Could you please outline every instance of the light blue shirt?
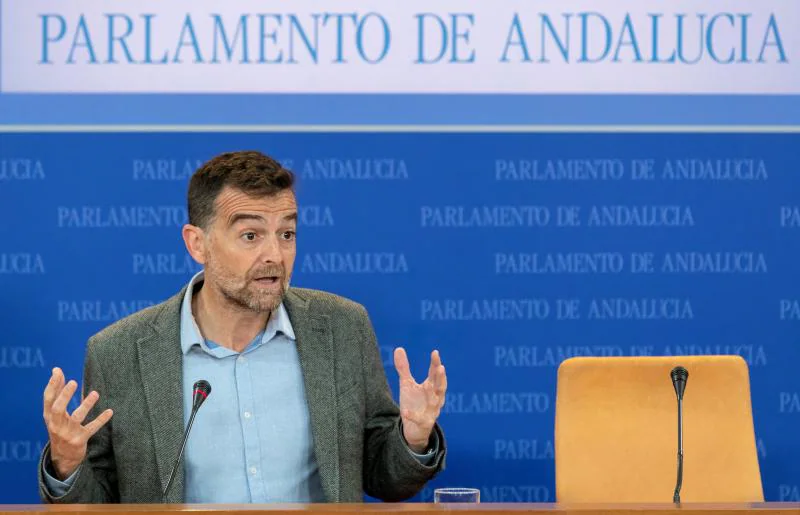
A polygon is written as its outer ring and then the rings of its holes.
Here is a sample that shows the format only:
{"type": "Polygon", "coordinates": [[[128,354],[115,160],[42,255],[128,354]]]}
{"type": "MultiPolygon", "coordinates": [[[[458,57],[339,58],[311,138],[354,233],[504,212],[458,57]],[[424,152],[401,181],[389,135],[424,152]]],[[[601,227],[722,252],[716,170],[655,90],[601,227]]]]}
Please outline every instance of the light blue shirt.
{"type": "MultiPolygon", "coordinates": [[[[313,439],[302,373],[293,329],[285,307],[281,304],[270,318],[265,329],[240,354],[203,338],[191,310],[194,287],[203,280],[203,271],[191,279],[182,303],[180,344],[183,355],[184,420],[187,424],[191,410],[193,383],[202,378],[211,384],[212,392],[197,413],[184,453],[185,503],[220,503],[325,502],[314,451],[313,439]]],[[[44,473],[49,491],[57,497],[66,493],[76,474],[61,482],[44,473]]],[[[438,440],[434,450],[427,455],[411,454],[427,465],[437,453],[438,440]]]]}
{"type": "Polygon", "coordinates": [[[314,454],[313,440],[302,373],[293,330],[285,307],[281,304],[272,315],[265,329],[240,353],[218,345],[202,337],[191,310],[193,287],[202,277],[202,272],[193,279],[183,301],[181,319],[181,346],[184,357],[183,363],[184,419],[187,423],[191,412],[193,383],[203,378],[211,384],[211,394],[197,413],[185,453],[185,499],[187,503],[324,502],[324,495],[314,454]]]}

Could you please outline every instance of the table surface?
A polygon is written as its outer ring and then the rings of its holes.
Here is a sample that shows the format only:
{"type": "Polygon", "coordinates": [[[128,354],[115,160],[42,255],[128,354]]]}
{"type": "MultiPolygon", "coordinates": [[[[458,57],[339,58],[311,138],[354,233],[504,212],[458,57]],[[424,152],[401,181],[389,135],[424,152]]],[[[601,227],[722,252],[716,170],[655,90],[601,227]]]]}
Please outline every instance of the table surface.
{"type": "Polygon", "coordinates": [[[251,515],[255,512],[262,512],[268,515],[296,515],[300,512],[311,512],[315,515],[341,515],[347,513],[370,515],[409,514],[418,515],[457,511],[486,515],[497,515],[508,512],[547,515],[565,515],[572,513],[583,515],[643,515],[649,511],[660,515],[686,515],[713,512],[717,515],[738,515],[751,514],[755,511],[766,511],[773,515],[784,513],[800,514],[800,503],[770,503],[723,504],[687,503],[676,505],[671,503],[655,504],[537,504],[515,503],[445,504],[410,503],[317,504],[205,504],[201,505],[185,504],[162,505],[158,504],[70,505],[0,505],[0,515],[18,515],[22,513],[61,513],[95,515],[102,513],[111,513],[115,515],[133,515],[186,512],[201,512],[205,515],[227,515],[244,514],[251,515]]]}

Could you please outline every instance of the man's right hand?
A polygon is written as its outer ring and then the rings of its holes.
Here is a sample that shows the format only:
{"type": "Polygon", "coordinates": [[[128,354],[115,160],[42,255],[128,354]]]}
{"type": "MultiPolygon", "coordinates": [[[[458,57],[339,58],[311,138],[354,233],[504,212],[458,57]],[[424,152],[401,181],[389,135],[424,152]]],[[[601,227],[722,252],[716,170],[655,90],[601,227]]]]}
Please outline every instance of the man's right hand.
{"type": "Polygon", "coordinates": [[[95,419],[83,426],[84,420],[99,398],[99,394],[95,391],[90,392],[83,400],[79,407],[75,409],[71,415],[66,411],[69,403],[77,389],[77,382],[71,380],[65,386],[65,377],[60,368],[54,368],[53,372],[44,392],[44,419],[49,433],[51,461],[59,480],[66,479],[75,472],[86,457],[88,440],[111,419],[113,413],[111,409],[106,409],[95,419]]]}

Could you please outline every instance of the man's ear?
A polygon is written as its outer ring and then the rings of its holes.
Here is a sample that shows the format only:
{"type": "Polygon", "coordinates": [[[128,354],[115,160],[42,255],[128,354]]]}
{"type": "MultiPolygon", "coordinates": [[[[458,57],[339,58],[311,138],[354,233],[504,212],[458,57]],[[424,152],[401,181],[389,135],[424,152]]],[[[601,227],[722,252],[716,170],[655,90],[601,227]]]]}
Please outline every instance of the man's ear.
{"type": "Polygon", "coordinates": [[[195,261],[202,265],[204,265],[206,261],[207,244],[205,232],[200,228],[190,224],[185,224],[182,229],[182,236],[188,252],[195,261]]]}

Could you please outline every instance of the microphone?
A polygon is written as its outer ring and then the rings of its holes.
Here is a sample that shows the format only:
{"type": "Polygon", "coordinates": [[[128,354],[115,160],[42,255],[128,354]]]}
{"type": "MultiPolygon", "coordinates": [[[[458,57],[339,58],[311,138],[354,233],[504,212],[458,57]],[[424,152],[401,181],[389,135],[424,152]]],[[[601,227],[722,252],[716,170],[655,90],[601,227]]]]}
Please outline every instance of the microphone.
{"type": "Polygon", "coordinates": [[[684,368],[680,366],[676,366],[670,373],[672,381],[676,394],[678,406],[678,456],[677,479],[673,497],[673,503],[680,503],[680,491],[682,486],[683,474],[683,412],[682,414],[684,392],[688,378],[688,371],[684,368]]]}
{"type": "Polygon", "coordinates": [[[175,476],[178,467],[181,462],[185,447],[195,416],[200,407],[207,398],[211,391],[211,386],[206,380],[198,380],[193,387],[193,401],[191,415],[184,435],[179,454],[170,474],[168,482],[162,494],[162,502],[166,503],[167,496],[175,476]]]}

